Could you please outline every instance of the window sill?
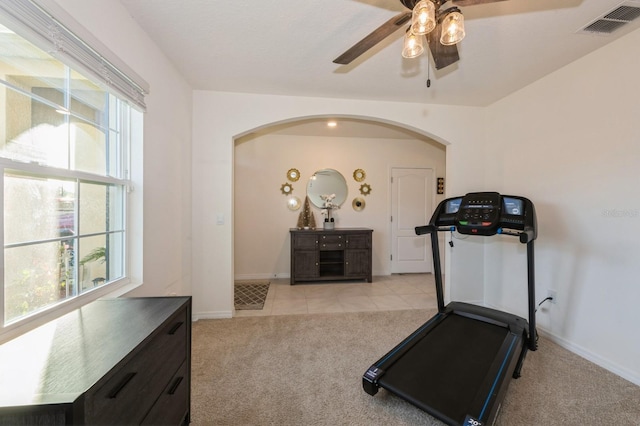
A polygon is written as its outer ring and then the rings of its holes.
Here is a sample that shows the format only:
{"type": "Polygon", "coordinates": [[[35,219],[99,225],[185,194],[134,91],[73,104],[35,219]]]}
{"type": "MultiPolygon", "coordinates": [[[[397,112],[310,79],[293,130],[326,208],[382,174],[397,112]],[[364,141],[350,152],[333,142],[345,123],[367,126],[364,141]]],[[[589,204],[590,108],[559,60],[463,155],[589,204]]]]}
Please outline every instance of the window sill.
{"type": "Polygon", "coordinates": [[[98,299],[109,299],[121,297],[142,286],[142,282],[132,282],[125,284],[101,297],[98,299]]]}

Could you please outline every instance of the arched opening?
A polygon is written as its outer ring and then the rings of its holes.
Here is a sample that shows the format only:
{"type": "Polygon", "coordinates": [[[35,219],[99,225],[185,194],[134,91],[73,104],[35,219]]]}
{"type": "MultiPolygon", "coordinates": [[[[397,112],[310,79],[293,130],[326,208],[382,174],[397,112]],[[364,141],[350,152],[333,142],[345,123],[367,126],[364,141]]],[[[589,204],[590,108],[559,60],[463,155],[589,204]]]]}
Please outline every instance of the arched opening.
{"type": "MultiPolygon", "coordinates": [[[[315,116],[295,118],[270,124],[245,132],[234,139],[233,207],[234,279],[288,279],[290,271],[289,229],[296,227],[300,210],[291,207],[288,202],[295,197],[304,202],[308,180],[318,169],[331,168],[339,171],[347,181],[348,193],[345,203],[334,214],[338,227],[365,227],[373,229],[373,274],[379,276],[390,275],[391,232],[389,218],[391,209],[390,180],[392,168],[420,168],[432,170],[433,176],[446,177],[446,144],[436,137],[398,123],[371,117],[339,116],[315,116]],[[364,209],[354,209],[352,203],[357,196],[366,201],[364,209]],[[355,170],[363,170],[367,176],[359,181],[354,178],[355,170]],[[298,179],[290,179],[287,172],[293,168],[300,173],[298,179]],[[366,185],[372,190],[367,195],[361,193],[361,185],[366,185]],[[328,127],[328,121],[337,121],[336,127],[328,127]]],[[[322,217],[318,208],[312,207],[316,222],[320,223],[322,217]]],[[[437,194],[433,184],[434,203],[443,198],[444,194],[437,194]]]]}

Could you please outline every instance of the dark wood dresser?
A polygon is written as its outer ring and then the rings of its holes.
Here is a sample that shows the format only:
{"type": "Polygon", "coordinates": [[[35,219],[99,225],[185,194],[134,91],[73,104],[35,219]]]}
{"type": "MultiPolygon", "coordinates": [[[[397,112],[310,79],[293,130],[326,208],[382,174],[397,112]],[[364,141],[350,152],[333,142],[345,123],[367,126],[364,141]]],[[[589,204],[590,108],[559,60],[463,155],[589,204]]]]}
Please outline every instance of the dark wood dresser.
{"type": "Polygon", "coordinates": [[[365,280],[372,283],[372,229],[364,228],[337,228],[333,230],[308,230],[290,229],[291,241],[291,267],[290,284],[295,284],[301,282],[346,280],[365,280]]]}
{"type": "Polygon", "coordinates": [[[157,298],[122,298],[97,300],[0,346],[0,425],[46,425],[94,424],[129,425],[135,424],[172,425],[187,424],[190,420],[191,297],[161,297],[157,298]]]}

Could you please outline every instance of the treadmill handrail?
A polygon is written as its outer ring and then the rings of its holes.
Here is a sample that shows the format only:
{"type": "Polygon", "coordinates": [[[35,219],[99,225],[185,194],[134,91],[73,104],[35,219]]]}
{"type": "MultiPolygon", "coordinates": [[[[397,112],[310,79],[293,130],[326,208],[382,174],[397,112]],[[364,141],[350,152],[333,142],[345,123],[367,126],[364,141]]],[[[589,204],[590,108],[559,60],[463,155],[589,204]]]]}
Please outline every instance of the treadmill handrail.
{"type": "Polygon", "coordinates": [[[419,226],[415,228],[416,235],[422,235],[426,234],[431,233],[438,230],[432,225],[425,225],[423,226],[419,226]]]}

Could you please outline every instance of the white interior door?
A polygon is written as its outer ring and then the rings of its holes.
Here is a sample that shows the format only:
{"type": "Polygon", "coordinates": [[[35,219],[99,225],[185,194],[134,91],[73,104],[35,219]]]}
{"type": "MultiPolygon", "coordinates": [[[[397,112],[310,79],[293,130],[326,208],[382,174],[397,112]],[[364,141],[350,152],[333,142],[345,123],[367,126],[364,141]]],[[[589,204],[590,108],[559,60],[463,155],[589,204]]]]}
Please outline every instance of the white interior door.
{"type": "Polygon", "coordinates": [[[434,174],[433,169],[421,168],[392,168],[391,173],[391,230],[392,249],[391,254],[391,273],[423,273],[432,272],[432,264],[430,240],[423,235],[418,237],[415,233],[415,226],[427,225],[433,210],[433,192],[434,174]]]}

